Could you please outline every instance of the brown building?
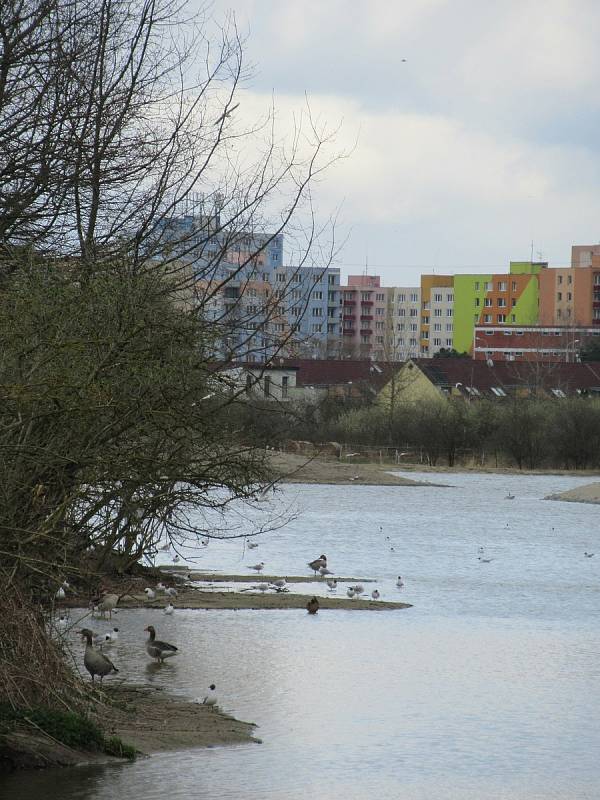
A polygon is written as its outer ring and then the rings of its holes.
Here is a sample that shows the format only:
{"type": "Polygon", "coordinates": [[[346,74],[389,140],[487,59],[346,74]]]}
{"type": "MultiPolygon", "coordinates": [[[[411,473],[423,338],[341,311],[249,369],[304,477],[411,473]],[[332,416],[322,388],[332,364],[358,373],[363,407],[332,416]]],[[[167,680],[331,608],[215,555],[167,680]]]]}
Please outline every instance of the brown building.
{"type": "Polygon", "coordinates": [[[571,267],[544,270],[539,276],[540,286],[540,298],[539,321],[541,325],[550,326],[554,325],[565,326],[600,326],[600,245],[577,245],[572,247],[571,267]]]}

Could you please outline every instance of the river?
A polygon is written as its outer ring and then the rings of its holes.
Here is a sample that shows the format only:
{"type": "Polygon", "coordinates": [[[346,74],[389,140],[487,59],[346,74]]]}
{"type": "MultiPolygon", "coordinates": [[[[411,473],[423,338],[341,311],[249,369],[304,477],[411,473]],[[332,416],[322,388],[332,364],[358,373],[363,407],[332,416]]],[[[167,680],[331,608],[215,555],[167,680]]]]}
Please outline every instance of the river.
{"type": "MultiPolygon", "coordinates": [[[[307,561],[325,552],[335,573],[373,578],[383,597],[413,603],[412,609],[375,612],[321,610],[314,618],[301,611],[179,611],[167,618],[158,610],[122,610],[117,619],[122,636],[111,655],[128,681],[153,681],[191,700],[214,681],[223,708],[239,718],[257,723],[262,744],[158,754],[130,765],[49,771],[0,779],[2,800],[33,797],[66,800],[146,800],[195,798],[215,800],[326,800],[334,796],[349,800],[451,800],[532,800],[597,798],[600,794],[600,727],[597,720],[600,680],[600,507],[592,505],[545,501],[543,497],[590,481],[566,476],[505,476],[461,474],[435,476],[450,487],[287,486],[276,500],[298,510],[287,526],[261,537],[258,549],[242,552],[240,541],[212,543],[200,553],[200,567],[241,573],[261,559],[268,574],[302,574],[307,561]],[[160,636],[180,646],[181,654],[156,671],[147,665],[143,627],[154,623],[160,636]],[[394,586],[399,573],[406,583],[402,590],[394,586]]],[[[432,474],[410,476],[432,481],[432,474]]]]}

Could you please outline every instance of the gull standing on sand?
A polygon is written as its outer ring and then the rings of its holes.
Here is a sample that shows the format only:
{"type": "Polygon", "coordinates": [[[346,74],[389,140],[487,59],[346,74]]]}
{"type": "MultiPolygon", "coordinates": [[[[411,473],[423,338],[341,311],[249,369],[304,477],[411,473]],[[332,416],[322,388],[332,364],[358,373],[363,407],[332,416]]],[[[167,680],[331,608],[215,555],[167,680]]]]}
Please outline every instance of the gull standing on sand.
{"type": "MultiPolygon", "coordinates": [[[[215,707],[217,705],[218,701],[215,684],[211,684],[209,687],[208,692],[201,702],[201,704],[211,707],[215,707]]],[[[195,702],[200,702],[198,698],[195,702]]]]}
{"type": "Polygon", "coordinates": [[[376,589],[374,589],[371,594],[372,599],[374,600],[378,600],[380,597],[380,592],[376,589]]]}
{"type": "Polygon", "coordinates": [[[325,576],[334,574],[333,572],[327,569],[327,567],[320,567],[318,571],[321,576],[322,577],[326,577],[325,576]]]}
{"type": "Polygon", "coordinates": [[[355,595],[355,591],[353,587],[348,587],[347,590],[347,595],[350,599],[354,599],[355,595]]]}
{"type": "Polygon", "coordinates": [[[164,609],[164,614],[167,615],[172,615],[174,611],[174,606],[170,603],[168,603],[166,607],[164,609]]]}
{"type": "Polygon", "coordinates": [[[329,590],[333,591],[337,589],[337,580],[335,579],[330,579],[326,581],[329,588],[329,590]]]}
{"type": "Polygon", "coordinates": [[[254,570],[258,573],[259,573],[264,569],[265,565],[265,563],[261,561],[260,563],[246,567],[253,570],[254,570]]]}
{"type": "Polygon", "coordinates": [[[399,575],[396,582],[396,586],[399,588],[403,588],[404,586],[404,581],[403,581],[401,576],[399,575]]]}

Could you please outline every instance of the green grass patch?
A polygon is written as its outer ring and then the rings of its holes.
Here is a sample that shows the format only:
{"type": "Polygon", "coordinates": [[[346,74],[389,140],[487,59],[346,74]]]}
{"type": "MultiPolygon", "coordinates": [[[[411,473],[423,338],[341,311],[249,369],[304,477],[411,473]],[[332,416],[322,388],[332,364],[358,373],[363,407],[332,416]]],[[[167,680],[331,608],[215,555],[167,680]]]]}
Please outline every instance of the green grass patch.
{"type": "Polygon", "coordinates": [[[119,737],[106,737],[96,723],[84,715],[44,708],[28,709],[15,709],[5,704],[0,704],[0,733],[8,733],[17,723],[28,724],[35,729],[39,729],[61,743],[71,748],[88,751],[100,751],[119,757],[134,760],[136,752],[135,748],[122,742],[119,737]]]}

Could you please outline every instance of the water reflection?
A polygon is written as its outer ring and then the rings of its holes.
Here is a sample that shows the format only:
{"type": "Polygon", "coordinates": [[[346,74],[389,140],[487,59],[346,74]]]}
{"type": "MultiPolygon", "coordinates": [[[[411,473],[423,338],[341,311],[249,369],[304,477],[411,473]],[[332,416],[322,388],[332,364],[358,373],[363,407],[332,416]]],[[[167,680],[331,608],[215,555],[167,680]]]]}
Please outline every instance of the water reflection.
{"type": "MultiPolygon", "coordinates": [[[[223,706],[239,718],[258,723],[262,745],[162,754],[130,766],[79,769],[12,778],[0,785],[5,800],[40,794],[65,800],[85,800],[179,798],[291,800],[337,796],[352,798],[507,798],[594,798],[600,781],[600,733],[595,715],[599,673],[600,559],[583,559],[597,536],[597,507],[542,501],[544,495],[585,481],[575,479],[525,477],[509,484],[489,476],[451,476],[456,489],[399,489],[395,487],[308,487],[292,490],[305,510],[289,531],[279,531],[260,543],[260,558],[274,574],[295,574],[314,553],[326,552],[338,573],[375,577],[385,599],[399,597],[415,604],[413,610],[377,612],[322,611],[314,618],[301,611],[177,611],[171,618],[151,608],[119,613],[120,638],[110,654],[128,682],[152,682],[191,700],[213,681],[223,706]],[[178,646],[179,654],[163,666],[150,662],[144,648],[147,624],[155,624],[158,636],[178,646]],[[477,562],[480,545],[493,557],[489,565],[477,562]],[[394,587],[398,573],[407,579],[404,591],[394,587]],[[515,501],[503,501],[509,487],[516,495],[515,501]]],[[[241,571],[239,544],[209,545],[211,564],[226,571],[241,571]]]]}

